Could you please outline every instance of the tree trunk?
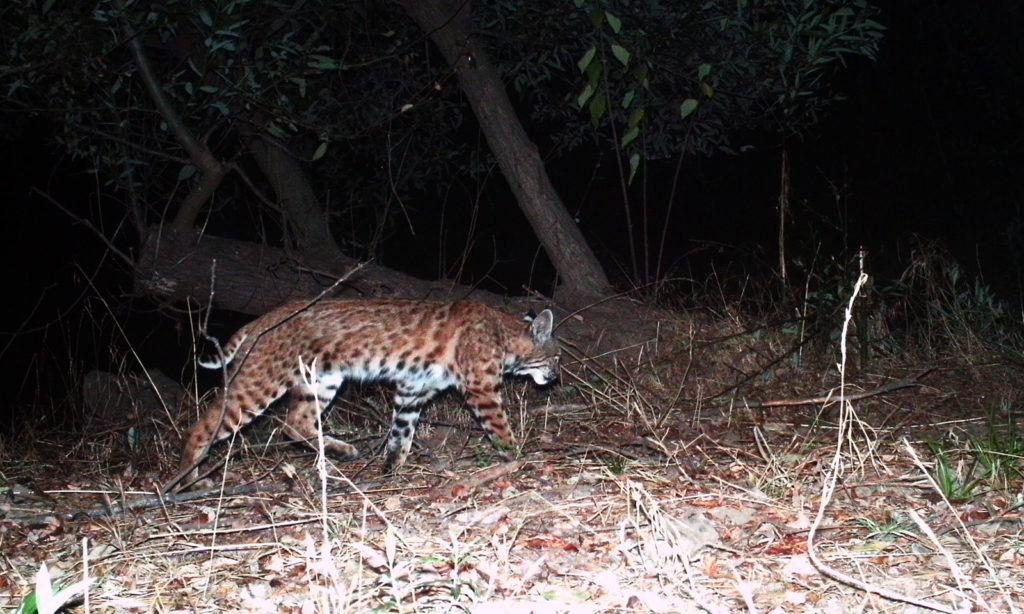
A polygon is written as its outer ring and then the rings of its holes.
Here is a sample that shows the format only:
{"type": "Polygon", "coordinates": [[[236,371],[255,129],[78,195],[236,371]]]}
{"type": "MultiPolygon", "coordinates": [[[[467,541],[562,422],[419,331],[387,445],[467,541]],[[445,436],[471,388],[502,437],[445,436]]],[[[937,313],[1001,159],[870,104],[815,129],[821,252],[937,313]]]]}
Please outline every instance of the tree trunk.
{"type": "Polygon", "coordinates": [[[473,30],[469,0],[403,0],[402,5],[423,31],[428,34],[458,75],[460,86],[477,118],[487,142],[519,204],[560,276],[564,291],[573,296],[604,296],[611,293],[611,286],[600,264],[552,186],[536,147],[529,138],[514,111],[498,72],[471,36],[473,30]]]}
{"type": "MultiPolygon", "coordinates": [[[[313,299],[358,265],[357,261],[347,257],[324,259],[304,256],[301,261],[283,249],[209,235],[161,234],[161,227],[153,227],[142,247],[135,269],[135,292],[141,295],[153,295],[176,301],[192,300],[207,308],[213,283],[212,306],[246,314],[261,315],[290,300],[313,299]]],[[[558,335],[588,355],[632,360],[651,355],[658,335],[657,317],[647,313],[655,308],[622,299],[601,301],[575,317],[565,319],[559,324],[558,335]]],[[[527,298],[510,305],[507,297],[446,281],[425,281],[378,265],[366,264],[356,274],[330,291],[326,296],[381,297],[440,300],[472,299],[484,302],[510,313],[524,313],[530,309],[538,310],[551,305],[527,298]]],[[[569,309],[556,309],[560,317],[569,309]]]]}
{"type": "Polygon", "coordinates": [[[319,200],[313,190],[303,169],[293,155],[282,146],[240,123],[240,129],[245,143],[262,172],[273,188],[279,205],[283,210],[287,231],[293,239],[295,248],[305,254],[314,254],[321,257],[342,257],[341,253],[331,233],[327,217],[319,200]]]}
{"type": "MultiPolygon", "coordinates": [[[[212,305],[218,308],[256,315],[262,314],[290,300],[314,298],[359,265],[357,260],[343,256],[325,258],[309,254],[296,255],[285,250],[254,243],[207,235],[180,236],[175,233],[162,234],[159,226],[149,232],[135,267],[135,292],[142,295],[153,295],[172,300],[194,300],[206,307],[212,291],[212,305]]],[[[375,264],[366,264],[354,275],[332,290],[328,296],[355,296],[390,297],[439,300],[470,298],[499,306],[503,300],[500,296],[444,280],[426,281],[375,264]]]]}
{"type": "MultiPolygon", "coordinates": [[[[149,232],[135,269],[135,292],[144,295],[154,295],[177,301],[193,300],[207,308],[213,281],[212,306],[251,315],[261,315],[290,300],[313,299],[359,264],[351,258],[319,260],[307,257],[300,261],[284,250],[259,244],[206,235],[200,238],[169,233],[162,236],[157,226],[149,232]]],[[[659,332],[657,308],[622,299],[601,301],[574,317],[566,318],[558,324],[558,337],[589,356],[597,356],[610,365],[613,359],[635,361],[652,356],[659,332]]],[[[508,297],[446,281],[426,281],[377,265],[367,264],[345,282],[332,289],[326,296],[381,297],[440,300],[472,299],[484,302],[509,313],[519,314],[552,306],[545,301],[528,298],[519,299],[511,306],[508,297]]],[[[559,317],[572,309],[555,309],[559,317]]]]}

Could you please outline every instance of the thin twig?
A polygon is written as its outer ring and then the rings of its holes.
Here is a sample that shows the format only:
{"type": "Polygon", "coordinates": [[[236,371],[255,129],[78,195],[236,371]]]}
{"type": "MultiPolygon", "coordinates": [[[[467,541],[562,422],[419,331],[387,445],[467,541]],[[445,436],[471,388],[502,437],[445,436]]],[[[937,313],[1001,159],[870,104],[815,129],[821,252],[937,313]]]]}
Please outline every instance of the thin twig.
{"type": "Polygon", "coordinates": [[[465,489],[466,494],[471,493],[484,484],[518,471],[525,463],[521,459],[498,464],[481,470],[467,477],[452,483],[439,486],[434,489],[435,495],[442,496],[452,495],[456,489],[465,489]]]}
{"type": "Polygon", "coordinates": [[[876,388],[872,390],[851,394],[841,394],[837,395],[831,394],[807,398],[774,400],[768,401],[758,404],[748,404],[752,408],[779,407],[840,402],[845,403],[883,394],[908,387],[921,386],[920,380],[935,369],[930,367],[914,376],[895,381],[876,388]]]}
{"type": "MultiPolygon", "coordinates": [[[[822,524],[826,510],[830,504],[842,470],[843,443],[846,439],[853,418],[844,408],[851,407],[848,401],[841,405],[844,409],[840,421],[835,449],[823,486],[817,513],[808,532],[806,543],[808,556],[813,566],[823,575],[846,585],[895,601],[949,614],[956,614],[957,610],[935,602],[916,598],[888,588],[856,578],[825,564],[819,557],[816,550],[815,537],[822,524]]],[[[840,390],[842,395],[845,388],[845,375],[847,352],[846,340],[854,303],[862,287],[868,280],[867,274],[863,272],[863,261],[862,269],[847,305],[841,338],[841,362],[839,366],[841,383],[840,390]]]]}
{"type": "Polygon", "coordinates": [[[52,204],[74,220],[83,225],[97,236],[110,250],[124,261],[127,265],[134,266],[134,260],[115,246],[111,240],[107,237],[87,219],[81,217],[73,213],[48,194],[33,185],[30,190],[52,204]]]}
{"type": "Polygon", "coordinates": [[[166,503],[181,503],[220,496],[233,497],[254,494],[276,494],[290,491],[290,486],[286,484],[245,484],[222,490],[218,487],[195,491],[180,492],[171,494],[157,494],[141,496],[131,501],[118,504],[105,503],[85,509],[76,509],[61,513],[40,514],[22,517],[8,516],[8,520],[31,526],[49,522],[56,518],[69,522],[85,518],[100,518],[126,515],[130,512],[136,512],[164,507],[166,503]]]}

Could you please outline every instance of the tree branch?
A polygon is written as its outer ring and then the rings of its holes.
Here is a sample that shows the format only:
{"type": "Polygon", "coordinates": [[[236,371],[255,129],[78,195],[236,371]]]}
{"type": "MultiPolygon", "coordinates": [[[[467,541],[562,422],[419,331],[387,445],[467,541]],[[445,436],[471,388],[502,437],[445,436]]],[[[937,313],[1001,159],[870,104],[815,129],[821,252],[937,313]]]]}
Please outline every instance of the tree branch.
{"type": "Polygon", "coordinates": [[[202,177],[182,203],[171,226],[175,232],[184,233],[193,227],[203,204],[207,202],[225,174],[227,170],[206,146],[198,141],[165,94],[142,47],[141,41],[130,25],[125,24],[125,29],[129,45],[137,65],[145,87],[158,111],[179,143],[189,155],[191,162],[201,169],[202,177]]]}

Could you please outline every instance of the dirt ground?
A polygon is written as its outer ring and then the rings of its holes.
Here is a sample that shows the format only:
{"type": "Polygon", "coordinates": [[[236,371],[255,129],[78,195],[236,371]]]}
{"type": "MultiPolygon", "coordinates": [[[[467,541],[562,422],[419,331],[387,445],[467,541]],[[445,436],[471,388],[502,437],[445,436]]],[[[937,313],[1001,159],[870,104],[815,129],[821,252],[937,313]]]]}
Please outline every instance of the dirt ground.
{"type": "Polygon", "coordinates": [[[187,415],[129,420],[96,432],[6,440],[0,483],[0,609],[15,610],[32,590],[42,562],[61,586],[87,579],[88,593],[71,612],[461,612],[510,614],[572,612],[1021,612],[1024,602],[1024,485],[1021,479],[1021,369],[997,357],[931,354],[850,362],[841,382],[836,352],[802,355],[772,336],[715,332],[695,320],[662,332],[660,342],[609,365],[583,362],[571,351],[561,386],[539,391],[522,382],[509,382],[506,392],[523,453],[504,461],[471,425],[458,397],[450,394],[428,412],[410,463],[394,478],[379,476],[381,456],[372,454],[386,409],[386,394],[371,387],[350,392],[333,410],[329,425],[369,452],[364,459],[339,465],[328,458],[322,480],[315,455],[281,442],[271,418],[245,432],[245,441],[235,441],[219,488],[160,497],[153,494],[174,468],[187,415]],[[833,392],[831,400],[764,406],[767,401],[808,399],[833,392]],[[845,403],[835,400],[844,382],[846,395],[865,395],[845,403]]]}

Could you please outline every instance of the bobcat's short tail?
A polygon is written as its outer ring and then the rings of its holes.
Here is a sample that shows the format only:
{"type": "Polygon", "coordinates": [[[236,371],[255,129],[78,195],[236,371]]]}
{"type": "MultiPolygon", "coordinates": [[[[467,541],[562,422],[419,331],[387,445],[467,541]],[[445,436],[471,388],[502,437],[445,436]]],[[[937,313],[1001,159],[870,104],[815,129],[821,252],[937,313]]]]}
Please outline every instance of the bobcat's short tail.
{"type": "Polygon", "coordinates": [[[237,335],[232,338],[219,356],[213,356],[196,360],[201,367],[209,369],[220,369],[231,363],[242,344],[248,335],[237,335]]]}

